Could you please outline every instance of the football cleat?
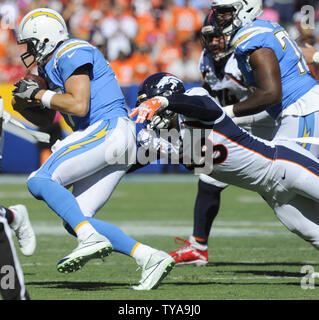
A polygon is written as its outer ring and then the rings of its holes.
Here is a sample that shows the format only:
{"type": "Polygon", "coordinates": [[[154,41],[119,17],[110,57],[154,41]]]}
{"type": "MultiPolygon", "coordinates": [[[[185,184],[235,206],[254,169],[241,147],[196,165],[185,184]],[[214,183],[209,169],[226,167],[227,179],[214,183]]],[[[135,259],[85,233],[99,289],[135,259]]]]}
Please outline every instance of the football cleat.
{"type": "Polygon", "coordinates": [[[164,278],[166,277],[173,268],[175,264],[174,259],[170,257],[170,255],[163,251],[157,251],[149,255],[144,258],[141,263],[142,273],[142,277],[137,286],[132,286],[132,290],[147,290],[156,289],[164,278]]]}
{"type": "Polygon", "coordinates": [[[208,262],[208,253],[207,246],[202,245],[193,243],[192,241],[188,241],[177,237],[176,236],[175,241],[178,244],[185,244],[185,246],[179,249],[169,253],[169,255],[173,257],[176,263],[176,265],[191,264],[198,266],[203,266],[207,264],[208,262]],[[199,246],[201,249],[205,249],[203,250],[199,250],[199,246]]]}
{"type": "Polygon", "coordinates": [[[34,252],[36,247],[36,237],[30,222],[28,213],[27,209],[24,205],[18,204],[19,205],[10,206],[8,209],[14,213],[15,217],[15,221],[11,225],[12,228],[18,240],[19,246],[21,251],[23,255],[27,256],[31,256],[34,252]]]}
{"type": "Polygon", "coordinates": [[[109,240],[105,237],[97,233],[93,233],[85,239],[79,242],[79,245],[73,250],[71,254],[60,260],[57,265],[57,270],[62,273],[67,273],[74,272],[82,268],[89,260],[107,257],[113,251],[113,247],[109,240]]]}

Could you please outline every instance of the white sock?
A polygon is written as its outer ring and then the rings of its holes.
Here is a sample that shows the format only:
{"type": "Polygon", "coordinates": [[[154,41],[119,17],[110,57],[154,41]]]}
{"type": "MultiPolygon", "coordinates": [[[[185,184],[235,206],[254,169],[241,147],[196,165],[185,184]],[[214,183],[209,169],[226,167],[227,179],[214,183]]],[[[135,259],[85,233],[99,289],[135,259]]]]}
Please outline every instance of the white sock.
{"type": "Polygon", "coordinates": [[[76,234],[79,241],[86,239],[87,237],[93,233],[97,233],[97,232],[94,228],[88,221],[83,221],[85,222],[80,223],[75,229],[76,234]]]}
{"type": "Polygon", "coordinates": [[[15,210],[12,208],[8,208],[9,210],[13,212],[14,216],[14,219],[10,226],[12,226],[10,227],[14,229],[16,228],[20,225],[22,217],[21,216],[18,211],[19,210],[15,210]]]}
{"type": "Polygon", "coordinates": [[[137,264],[141,266],[143,262],[143,258],[153,253],[159,251],[147,245],[145,245],[141,243],[137,243],[133,249],[131,255],[135,260],[136,260],[137,264]]]}
{"type": "Polygon", "coordinates": [[[201,244],[197,242],[195,238],[192,236],[190,236],[189,240],[194,248],[201,251],[204,251],[208,249],[208,245],[201,244]]]}

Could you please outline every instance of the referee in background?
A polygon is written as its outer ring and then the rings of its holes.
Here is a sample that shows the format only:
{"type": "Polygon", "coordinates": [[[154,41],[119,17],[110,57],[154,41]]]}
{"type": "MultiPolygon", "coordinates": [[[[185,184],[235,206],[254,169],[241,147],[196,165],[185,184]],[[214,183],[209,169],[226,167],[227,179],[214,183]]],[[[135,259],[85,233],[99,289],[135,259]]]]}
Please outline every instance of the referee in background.
{"type": "MultiPolygon", "coordinates": [[[[30,300],[30,297],[25,287],[23,271],[22,271],[12,236],[12,231],[10,227],[6,218],[0,215],[0,293],[3,300],[30,300]]],[[[2,130],[3,112],[3,101],[0,96],[0,145],[2,145],[1,141],[3,140],[2,130]]],[[[0,170],[1,168],[1,157],[0,158],[0,170]]],[[[1,150],[0,151],[0,155],[2,154],[1,150]]]]}
{"type": "Polygon", "coordinates": [[[0,292],[3,300],[30,300],[29,295],[25,287],[24,281],[24,277],[16,251],[13,240],[12,235],[12,231],[9,226],[6,218],[0,216],[0,292]]]}

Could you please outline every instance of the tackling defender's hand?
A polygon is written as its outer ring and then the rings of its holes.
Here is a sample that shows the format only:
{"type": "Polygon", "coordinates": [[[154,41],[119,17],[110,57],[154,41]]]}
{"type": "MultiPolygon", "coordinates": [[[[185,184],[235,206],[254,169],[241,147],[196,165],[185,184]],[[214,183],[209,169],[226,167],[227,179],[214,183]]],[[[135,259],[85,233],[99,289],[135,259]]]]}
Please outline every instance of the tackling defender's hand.
{"type": "Polygon", "coordinates": [[[145,120],[151,120],[155,114],[157,114],[168,106],[168,100],[164,97],[158,96],[143,102],[137,107],[131,110],[133,111],[128,115],[132,118],[137,115],[136,123],[144,123],[145,120]]]}
{"type": "Polygon", "coordinates": [[[319,55],[319,54],[316,48],[306,43],[306,46],[304,47],[300,47],[301,51],[302,51],[306,58],[306,62],[309,64],[316,63],[318,63],[319,55]]]}
{"type": "Polygon", "coordinates": [[[12,92],[13,96],[24,100],[36,100],[35,95],[41,90],[37,82],[33,80],[29,80],[21,79],[21,80],[15,83],[14,86],[16,87],[12,92]]]}

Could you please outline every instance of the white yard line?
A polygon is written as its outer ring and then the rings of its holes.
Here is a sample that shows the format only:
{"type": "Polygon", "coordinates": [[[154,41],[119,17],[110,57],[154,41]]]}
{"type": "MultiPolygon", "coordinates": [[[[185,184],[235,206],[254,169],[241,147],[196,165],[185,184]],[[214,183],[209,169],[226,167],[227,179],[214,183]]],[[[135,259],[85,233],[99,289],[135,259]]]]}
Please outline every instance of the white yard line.
{"type": "MultiPolygon", "coordinates": [[[[188,237],[192,232],[192,226],[190,221],[178,222],[180,223],[157,221],[108,221],[119,227],[126,233],[131,236],[137,237],[154,236],[168,236],[175,237],[173,236],[188,237]]],[[[271,222],[265,224],[249,222],[245,225],[243,221],[237,223],[238,227],[236,227],[236,222],[232,222],[232,227],[227,226],[229,222],[225,222],[219,221],[215,226],[211,235],[212,237],[261,237],[278,235],[283,236],[288,236],[291,234],[284,228],[271,222]]],[[[58,236],[67,234],[61,223],[53,222],[33,221],[32,224],[37,235],[54,235],[58,236]]]]}

